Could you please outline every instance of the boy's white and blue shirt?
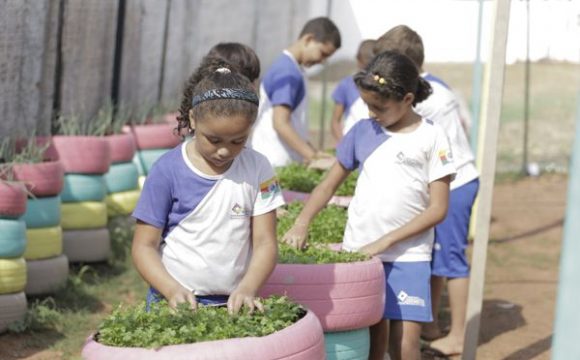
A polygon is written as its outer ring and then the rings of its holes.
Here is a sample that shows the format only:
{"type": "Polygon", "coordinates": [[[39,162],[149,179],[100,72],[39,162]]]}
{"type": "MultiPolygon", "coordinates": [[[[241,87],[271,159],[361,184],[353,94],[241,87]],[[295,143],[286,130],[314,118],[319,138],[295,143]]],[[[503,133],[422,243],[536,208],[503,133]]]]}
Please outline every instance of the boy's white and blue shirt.
{"type": "Polygon", "coordinates": [[[415,106],[415,111],[425,118],[428,118],[442,127],[447,135],[454,155],[454,162],[458,172],[450,185],[451,191],[478,178],[479,174],[475,165],[475,158],[470,145],[466,134],[461,124],[460,106],[456,96],[445,82],[441,79],[429,73],[424,73],[420,75],[430,84],[433,91],[429,97],[415,106]]]}
{"type": "Polygon", "coordinates": [[[260,86],[260,103],[257,117],[252,136],[248,143],[250,147],[265,155],[274,167],[284,166],[294,161],[302,162],[302,157],[282,141],[273,127],[273,107],[282,105],[287,106],[291,109],[291,124],[302,139],[308,140],[307,109],[307,92],[304,72],[291,53],[285,50],[276,60],[265,75],[260,86]]]}
{"type": "MultiPolygon", "coordinates": [[[[354,251],[404,225],[425,210],[429,203],[429,183],[455,173],[452,154],[448,140],[442,128],[425,118],[416,129],[408,133],[391,133],[373,119],[364,119],[357,122],[341,141],[337,148],[337,160],[348,170],[359,169],[359,174],[353,198],[348,209],[348,221],[346,226],[343,246],[345,250],[354,251]]],[[[403,261],[430,261],[434,237],[433,228],[429,230],[393,245],[379,256],[384,262],[403,261]]]]}
{"type": "Polygon", "coordinates": [[[183,286],[198,295],[212,295],[231,294],[247,270],[251,256],[251,218],[271,211],[284,204],[280,188],[272,168],[264,156],[250,149],[245,149],[236,157],[228,170],[222,175],[208,175],[203,173],[190,162],[186,153],[187,141],[166,153],[154,165],[146,180],[138,203],[133,213],[135,218],[162,230],[162,242],[160,248],[161,259],[168,272],[183,286]]]}
{"type": "Polygon", "coordinates": [[[344,118],[343,131],[343,135],[347,133],[357,121],[368,118],[369,114],[368,107],[361,97],[358,89],[354,81],[353,76],[349,76],[342,79],[332,93],[332,98],[336,104],[340,104],[344,107],[343,120],[344,118]]]}

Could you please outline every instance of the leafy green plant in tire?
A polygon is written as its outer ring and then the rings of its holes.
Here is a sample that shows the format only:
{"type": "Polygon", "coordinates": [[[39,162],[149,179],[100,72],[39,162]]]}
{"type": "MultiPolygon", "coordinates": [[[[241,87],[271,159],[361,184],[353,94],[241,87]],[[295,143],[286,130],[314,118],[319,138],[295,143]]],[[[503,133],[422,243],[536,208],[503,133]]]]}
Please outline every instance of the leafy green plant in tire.
{"type": "Polygon", "coordinates": [[[101,324],[95,337],[98,342],[108,346],[154,348],[170,345],[185,344],[207,341],[259,336],[265,336],[281,330],[293,324],[305,315],[305,310],[299,305],[290,301],[287,297],[273,296],[263,300],[264,312],[255,311],[251,315],[246,308],[242,308],[238,315],[229,315],[226,307],[206,306],[200,305],[197,310],[192,311],[187,304],[180,304],[176,311],[171,310],[165,301],[152,304],[150,312],[146,312],[144,303],[136,307],[127,308],[119,307],[108,317],[101,324]]]}
{"type": "MultiPolygon", "coordinates": [[[[325,175],[325,172],[315,169],[310,169],[306,166],[298,163],[294,163],[284,167],[277,168],[276,171],[281,187],[284,189],[301,192],[310,193],[321,182],[325,175]]],[[[358,171],[352,171],[349,175],[337,190],[335,195],[344,196],[353,196],[358,176],[358,171]]]]}
{"type": "Polygon", "coordinates": [[[313,244],[302,250],[297,249],[286,244],[279,244],[279,252],[278,263],[285,264],[321,264],[344,263],[363,261],[369,260],[371,258],[364,254],[356,252],[338,251],[332,250],[327,246],[320,244],[313,244]]]}
{"type": "MultiPolygon", "coordinates": [[[[338,243],[342,242],[347,218],[347,209],[340,207],[331,205],[324,208],[314,219],[310,225],[308,233],[308,241],[311,243],[338,243]]],[[[291,228],[304,205],[299,202],[293,202],[287,206],[287,214],[278,219],[277,232],[277,236],[281,239],[284,234],[291,228]]]]}

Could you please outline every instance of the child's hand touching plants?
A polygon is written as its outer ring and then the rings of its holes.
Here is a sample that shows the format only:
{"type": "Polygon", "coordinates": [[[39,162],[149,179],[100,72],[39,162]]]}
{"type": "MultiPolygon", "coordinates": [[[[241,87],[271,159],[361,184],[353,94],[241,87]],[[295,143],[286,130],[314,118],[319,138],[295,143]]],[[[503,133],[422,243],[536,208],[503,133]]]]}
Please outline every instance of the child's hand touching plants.
{"type": "Polygon", "coordinates": [[[249,310],[250,315],[257,308],[260,312],[264,312],[264,308],[260,300],[255,293],[238,287],[230,294],[227,305],[228,312],[232,315],[237,314],[240,310],[242,306],[246,306],[249,310]]]}
{"type": "Polygon", "coordinates": [[[192,310],[197,309],[197,302],[194,294],[190,291],[181,285],[177,285],[174,290],[170,292],[166,298],[169,306],[173,309],[177,308],[178,304],[185,303],[189,303],[192,310]]]}
{"type": "Polygon", "coordinates": [[[296,221],[293,226],[289,229],[283,237],[281,241],[293,247],[298,249],[302,249],[306,248],[307,244],[308,230],[308,224],[296,221]]]}

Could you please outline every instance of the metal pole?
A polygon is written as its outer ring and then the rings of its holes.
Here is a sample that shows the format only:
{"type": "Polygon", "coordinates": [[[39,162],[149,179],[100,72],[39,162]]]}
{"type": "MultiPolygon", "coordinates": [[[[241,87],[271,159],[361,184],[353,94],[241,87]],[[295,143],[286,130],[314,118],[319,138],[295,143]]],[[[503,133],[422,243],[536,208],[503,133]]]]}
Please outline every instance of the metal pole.
{"type": "Polygon", "coordinates": [[[473,70],[472,87],[472,123],[470,135],[470,141],[472,150],[476,155],[478,148],[478,142],[480,118],[481,97],[482,79],[481,45],[483,9],[483,0],[479,0],[477,36],[476,47],[476,56],[473,70]]]}
{"type": "MultiPolygon", "coordinates": [[[[324,144],[324,126],[326,115],[327,93],[327,70],[328,68],[326,62],[323,66],[322,75],[322,91],[321,98],[322,96],[321,105],[321,111],[319,127],[319,144],[318,148],[323,150],[324,144]]],[[[332,0],[327,0],[326,16],[330,17],[332,6],[332,0]]]]}
{"type": "Polygon", "coordinates": [[[528,168],[528,153],[529,131],[529,104],[530,70],[530,1],[526,0],[526,60],[525,64],[524,95],[524,133],[523,146],[522,173],[525,175],[529,175],[528,168]]]}
{"type": "Polygon", "coordinates": [[[580,359],[580,345],[576,336],[580,331],[580,313],[577,306],[580,295],[580,286],[578,286],[578,278],[580,278],[580,262],[576,259],[580,251],[580,243],[579,239],[580,229],[580,184],[580,91],[578,91],[576,121],[576,133],[569,170],[567,203],[560,263],[559,283],[556,307],[556,317],[554,327],[554,333],[552,359],[556,360],[573,359],[580,359]]]}

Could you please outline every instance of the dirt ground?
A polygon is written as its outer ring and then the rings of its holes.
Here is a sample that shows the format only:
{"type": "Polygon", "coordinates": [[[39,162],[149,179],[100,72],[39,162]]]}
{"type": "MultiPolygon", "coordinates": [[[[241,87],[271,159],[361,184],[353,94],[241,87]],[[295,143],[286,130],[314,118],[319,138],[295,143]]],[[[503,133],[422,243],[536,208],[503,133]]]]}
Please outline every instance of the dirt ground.
{"type": "MultiPolygon", "coordinates": [[[[507,360],[549,359],[558,279],[559,256],[568,178],[556,175],[548,175],[537,178],[528,178],[516,181],[504,181],[495,186],[491,230],[487,267],[485,294],[481,324],[480,343],[477,354],[478,359],[507,360]]],[[[1,335],[0,340],[0,359],[61,359],[63,355],[50,350],[35,347],[31,337],[24,338],[13,335],[1,335]]],[[[443,325],[448,324],[448,309],[444,309],[441,317],[443,325]]],[[[424,354],[423,359],[441,359],[424,354]]]]}
{"type": "MultiPolygon", "coordinates": [[[[558,283],[559,260],[567,187],[567,177],[554,175],[500,183],[495,186],[486,272],[486,280],[477,359],[529,360],[534,359],[549,359],[552,338],[556,296],[558,283]]],[[[448,324],[447,308],[441,315],[443,322],[448,324]]],[[[425,354],[422,359],[440,359],[425,354]]]]}

